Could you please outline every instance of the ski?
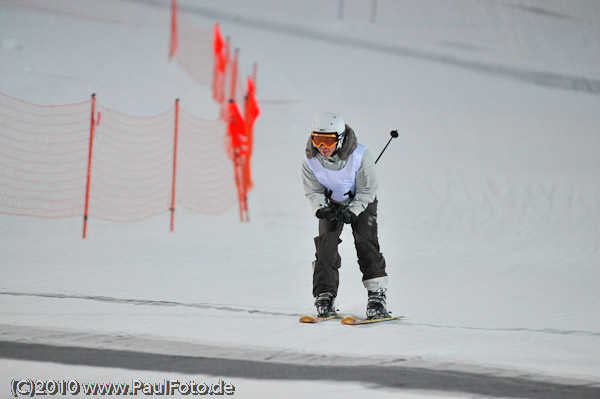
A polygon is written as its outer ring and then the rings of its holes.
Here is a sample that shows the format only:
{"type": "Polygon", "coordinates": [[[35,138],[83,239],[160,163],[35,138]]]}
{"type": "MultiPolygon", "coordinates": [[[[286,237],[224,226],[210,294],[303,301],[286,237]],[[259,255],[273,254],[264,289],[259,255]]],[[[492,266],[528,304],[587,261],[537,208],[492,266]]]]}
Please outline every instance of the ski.
{"type": "Polygon", "coordinates": [[[406,316],[395,316],[397,317],[393,317],[374,319],[366,319],[360,320],[353,317],[345,317],[341,320],[341,324],[348,325],[360,325],[376,323],[389,321],[401,319],[405,317],[406,316]]]}
{"type": "Polygon", "coordinates": [[[331,316],[326,317],[322,317],[304,316],[300,317],[299,322],[302,323],[318,323],[329,320],[335,319],[339,319],[345,316],[341,315],[333,315],[331,316]]]}

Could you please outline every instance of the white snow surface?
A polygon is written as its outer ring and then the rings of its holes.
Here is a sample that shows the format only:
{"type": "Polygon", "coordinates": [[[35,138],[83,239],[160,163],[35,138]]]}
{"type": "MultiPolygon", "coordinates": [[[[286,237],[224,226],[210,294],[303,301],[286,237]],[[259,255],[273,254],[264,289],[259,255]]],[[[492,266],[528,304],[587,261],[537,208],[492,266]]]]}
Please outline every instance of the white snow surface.
{"type": "MultiPolygon", "coordinates": [[[[373,364],[390,363],[536,377],[600,382],[600,90],[600,3],[590,0],[378,1],[376,23],[370,22],[371,2],[346,1],[343,20],[338,19],[338,1],[178,1],[183,12],[208,29],[216,22],[239,50],[242,77],[258,62],[257,96],[262,112],[255,126],[253,172],[255,186],[249,197],[251,223],[240,223],[236,207],[220,215],[201,215],[178,209],[172,234],[167,214],[138,223],[120,224],[90,219],[87,239],[81,239],[82,219],[51,220],[0,215],[0,310],[3,339],[96,347],[119,347],[124,337],[135,350],[167,352],[177,343],[212,349],[220,356],[310,363],[315,355],[373,364]],[[380,242],[390,277],[388,308],[406,320],[357,328],[332,322],[315,325],[299,324],[298,315],[313,313],[312,268],[317,222],[303,193],[299,170],[313,115],[326,111],[339,112],[376,157],[396,128],[401,136],[392,142],[378,164],[380,242]],[[575,82],[573,88],[556,86],[557,81],[575,82]]],[[[131,115],[153,115],[171,107],[175,97],[194,114],[211,120],[219,115],[208,88],[199,85],[168,59],[170,1],[6,0],[0,2],[0,92],[38,104],[66,104],[84,101],[94,92],[103,105],[131,115]]],[[[343,261],[337,305],[342,312],[362,316],[367,302],[349,229],[344,230],[340,250],[343,261]]],[[[1,360],[2,378],[7,378],[27,362],[1,360]]],[[[326,394],[331,385],[315,382],[315,392],[326,394]]],[[[32,369],[50,374],[52,369],[40,362],[32,369]]],[[[350,391],[358,396],[370,388],[364,387],[350,391]]],[[[286,382],[269,382],[275,388],[286,382]]]]}

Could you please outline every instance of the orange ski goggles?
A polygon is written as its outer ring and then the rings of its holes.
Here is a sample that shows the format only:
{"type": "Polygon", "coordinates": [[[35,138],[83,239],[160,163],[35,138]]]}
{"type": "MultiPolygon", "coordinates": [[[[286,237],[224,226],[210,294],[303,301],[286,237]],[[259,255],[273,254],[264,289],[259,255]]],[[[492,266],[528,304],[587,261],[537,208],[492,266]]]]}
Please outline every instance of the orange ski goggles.
{"type": "Polygon", "coordinates": [[[331,148],[336,145],[337,145],[338,141],[338,135],[334,133],[322,133],[312,132],[312,142],[315,147],[319,148],[322,144],[327,148],[331,148]]]}

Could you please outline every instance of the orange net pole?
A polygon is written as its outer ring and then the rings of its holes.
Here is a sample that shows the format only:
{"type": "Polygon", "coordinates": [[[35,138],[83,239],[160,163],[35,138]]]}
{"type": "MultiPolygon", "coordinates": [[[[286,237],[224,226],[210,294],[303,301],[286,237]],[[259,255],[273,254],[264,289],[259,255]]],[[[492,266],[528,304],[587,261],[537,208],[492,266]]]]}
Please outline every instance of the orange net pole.
{"type": "Polygon", "coordinates": [[[171,213],[171,217],[170,232],[174,231],[174,215],[175,207],[176,185],[177,163],[178,130],[179,122],[179,99],[176,99],[175,106],[174,138],[173,163],[172,191],[171,203],[171,207],[170,209],[171,213]]]}
{"type": "Polygon", "coordinates": [[[95,111],[96,95],[92,94],[91,110],[90,125],[90,132],[89,145],[88,158],[87,171],[86,188],[84,214],[83,235],[84,240],[87,235],[87,226],[90,194],[91,172],[92,162],[93,144],[95,125],[95,111]]]}
{"type": "Polygon", "coordinates": [[[178,46],[178,40],[177,17],[177,7],[176,0],[172,0],[171,26],[171,35],[170,46],[169,59],[171,59],[175,54],[177,50],[178,46]]]}

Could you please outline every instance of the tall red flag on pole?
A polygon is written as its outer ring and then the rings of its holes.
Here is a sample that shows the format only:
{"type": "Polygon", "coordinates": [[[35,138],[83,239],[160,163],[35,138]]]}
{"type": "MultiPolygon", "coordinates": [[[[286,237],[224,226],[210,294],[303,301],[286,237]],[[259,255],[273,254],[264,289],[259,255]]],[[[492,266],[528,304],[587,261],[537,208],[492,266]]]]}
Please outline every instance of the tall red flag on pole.
{"type": "Polygon", "coordinates": [[[245,104],[244,117],[246,126],[247,148],[248,146],[246,161],[244,165],[244,178],[245,179],[248,192],[253,187],[253,183],[251,175],[251,160],[253,148],[253,128],[255,120],[257,119],[260,113],[260,109],[255,95],[255,85],[253,80],[251,77],[247,77],[247,84],[248,88],[247,95],[245,99],[245,104]]]}
{"type": "Polygon", "coordinates": [[[237,104],[231,99],[228,104],[228,131],[233,149],[235,178],[238,191],[238,198],[240,213],[240,220],[244,222],[244,214],[247,220],[249,221],[247,200],[248,182],[246,179],[245,166],[248,161],[248,144],[246,130],[246,124],[237,104]]]}
{"type": "Polygon", "coordinates": [[[260,114],[260,109],[255,95],[256,91],[254,82],[251,77],[247,77],[247,82],[248,92],[246,102],[246,112],[245,119],[247,124],[251,129],[253,126],[255,121],[260,114]]]}
{"type": "Polygon", "coordinates": [[[234,152],[242,156],[246,156],[248,153],[248,144],[246,128],[246,124],[238,106],[233,100],[230,100],[228,105],[229,117],[229,132],[234,152]]]}
{"type": "Polygon", "coordinates": [[[214,24],[214,34],[213,45],[214,63],[213,86],[213,98],[218,103],[223,104],[225,99],[225,95],[224,91],[225,87],[226,54],[226,47],[225,42],[222,37],[218,23],[214,24]]]}
{"type": "Polygon", "coordinates": [[[220,30],[219,24],[217,22],[214,26],[214,30],[213,51],[216,58],[218,68],[221,73],[225,73],[225,43],[222,37],[220,30]]]}

